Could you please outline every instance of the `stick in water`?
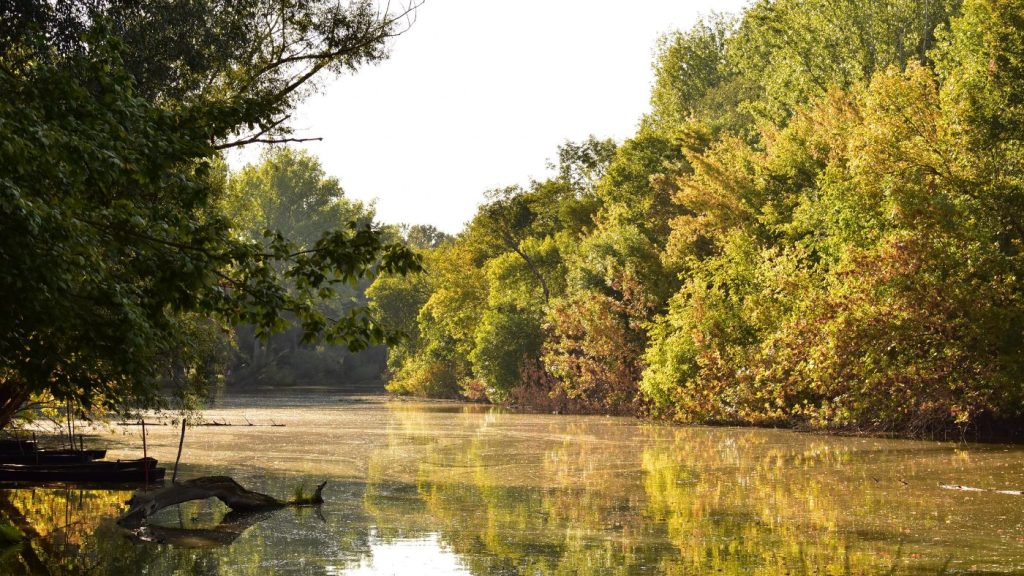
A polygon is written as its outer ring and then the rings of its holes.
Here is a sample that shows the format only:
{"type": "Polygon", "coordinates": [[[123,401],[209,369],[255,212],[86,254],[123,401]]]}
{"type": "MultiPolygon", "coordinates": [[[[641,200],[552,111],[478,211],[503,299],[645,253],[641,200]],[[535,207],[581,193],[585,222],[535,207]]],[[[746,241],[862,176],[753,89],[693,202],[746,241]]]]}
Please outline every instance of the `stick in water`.
{"type": "Polygon", "coordinates": [[[182,425],[177,456],[172,476],[172,484],[176,483],[176,477],[184,440],[185,434],[186,423],[186,419],[183,415],[182,420],[182,425]]]}
{"type": "Polygon", "coordinates": [[[69,398],[66,402],[66,410],[68,430],[68,437],[70,445],[70,449],[74,451],[74,445],[73,432],[71,412],[71,401],[69,398]]]}
{"type": "MultiPolygon", "coordinates": [[[[144,456],[144,463],[149,462],[147,461],[148,455],[146,433],[145,420],[141,418],[142,433],[142,437],[144,456]]],[[[144,469],[144,485],[148,487],[149,468],[148,464],[144,464],[143,471],[144,469]]]]}

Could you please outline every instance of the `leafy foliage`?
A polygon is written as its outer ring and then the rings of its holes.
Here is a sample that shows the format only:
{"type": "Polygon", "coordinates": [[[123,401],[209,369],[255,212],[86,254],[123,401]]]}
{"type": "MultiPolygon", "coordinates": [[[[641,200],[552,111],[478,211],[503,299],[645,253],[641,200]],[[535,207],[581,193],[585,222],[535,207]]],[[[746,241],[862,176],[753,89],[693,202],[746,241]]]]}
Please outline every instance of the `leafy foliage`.
{"type": "MultiPolygon", "coordinates": [[[[13,40],[0,51],[0,162],[4,167],[0,175],[0,289],[4,308],[0,316],[0,425],[31,393],[44,391],[84,406],[156,401],[156,385],[172,373],[203,379],[202,359],[193,336],[205,317],[232,324],[253,323],[263,336],[286,327],[285,312],[300,325],[305,339],[321,337],[357,348],[392,337],[360,307],[333,319],[315,304],[342,283],[353,283],[375,269],[399,274],[419,268],[416,256],[366,225],[334,230],[299,245],[272,231],[262,242],[236,237],[219,201],[225,194],[223,174],[217,170],[217,151],[246,129],[266,134],[282,126],[296,90],[316,71],[377,59],[394,26],[391,18],[369,19],[367,4],[355,5],[351,14],[313,4],[297,6],[281,26],[307,26],[307,35],[295,40],[297,69],[286,60],[266,61],[226,49],[196,63],[173,45],[127,44],[135,33],[155,27],[169,34],[193,32],[160,20],[162,12],[142,13],[121,2],[84,7],[74,2],[16,4],[2,34],[13,40]],[[136,60],[134,49],[156,51],[136,60]]],[[[262,51],[262,39],[247,35],[230,41],[262,51]]],[[[164,7],[180,17],[188,6],[171,3],[164,7]]],[[[281,30],[271,27],[268,38],[280,39],[281,30]]],[[[231,36],[233,27],[217,34],[231,36]]]]}
{"type": "MultiPolygon", "coordinates": [[[[346,198],[338,180],[325,175],[318,160],[309,154],[285,148],[273,148],[265,151],[259,164],[247,166],[228,176],[222,203],[237,237],[270,247],[278,235],[289,238],[298,251],[309,250],[324,235],[343,230],[347,234],[374,226],[373,208],[346,198]]],[[[293,384],[335,384],[341,380],[366,380],[375,378],[383,371],[383,349],[371,349],[353,354],[348,345],[331,344],[319,338],[303,340],[304,333],[301,326],[293,326],[275,334],[261,333],[261,326],[246,324],[235,327],[235,338],[239,351],[231,368],[231,383],[247,385],[265,383],[274,385],[293,384]]],[[[315,295],[318,299],[315,308],[327,318],[338,318],[352,310],[366,307],[364,292],[370,278],[361,277],[345,283],[322,287],[315,295]]],[[[299,292],[295,282],[289,282],[288,287],[294,294],[299,292]]],[[[392,242],[391,232],[381,229],[381,233],[392,242]]],[[[364,273],[373,274],[372,266],[364,273]]]]}
{"type": "MultiPolygon", "coordinates": [[[[1022,286],[1024,139],[1024,4],[991,0],[870,2],[826,0],[762,0],[736,19],[715,15],[685,32],[667,34],[659,43],[650,111],[634,137],[608,153],[600,171],[577,171],[570,165],[578,146],[563,147],[556,176],[529,189],[500,190],[456,242],[469,257],[461,270],[492,280],[473,300],[475,339],[464,329],[457,352],[473,359],[466,379],[487,390],[501,390],[492,399],[534,397],[540,385],[567,410],[653,414],[686,421],[772,424],[927,435],[1024,417],[1022,286]],[[555,218],[560,206],[585,206],[586,219],[555,218]],[[558,248],[541,266],[540,241],[558,248]],[[592,174],[589,184],[576,180],[574,174],[592,174]],[[524,272],[511,274],[517,254],[524,272]]],[[[432,295],[424,309],[438,322],[444,317],[432,295]]],[[[451,288],[441,282],[435,295],[451,288]]]]}

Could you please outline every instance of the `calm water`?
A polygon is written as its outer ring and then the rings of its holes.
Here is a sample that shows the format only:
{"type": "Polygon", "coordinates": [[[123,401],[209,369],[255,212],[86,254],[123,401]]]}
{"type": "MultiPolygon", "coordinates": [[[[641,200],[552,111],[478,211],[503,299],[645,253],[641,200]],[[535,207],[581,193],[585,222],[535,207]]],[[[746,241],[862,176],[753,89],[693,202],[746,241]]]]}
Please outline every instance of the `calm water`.
{"type": "MultiPolygon", "coordinates": [[[[226,473],[252,489],[288,498],[297,486],[329,480],[322,509],[287,509],[263,515],[236,518],[217,502],[196,502],[163,511],[144,536],[164,543],[141,542],[112,523],[130,493],[61,488],[1,490],[0,514],[32,528],[30,543],[0,550],[0,574],[503,574],[941,574],[1024,574],[1024,496],[942,489],[939,484],[958,484],[989,489],[1024,489],[1024,448],[826,437],[780,431],[672,427],[619,418],[513,414],[474,406],[402,402],[328,395],[315,400],[235,401],[207,412],[208,421],[285,425],[202,427],[188,431],[180,477],[226,473]]],[[[138,427],[114,427],[103,434],[113,457],[140,457],[141,443],[138,427]]],[[[150,427],[150,454],[172,463],[177,445],[176,428],[150,427]]]]}

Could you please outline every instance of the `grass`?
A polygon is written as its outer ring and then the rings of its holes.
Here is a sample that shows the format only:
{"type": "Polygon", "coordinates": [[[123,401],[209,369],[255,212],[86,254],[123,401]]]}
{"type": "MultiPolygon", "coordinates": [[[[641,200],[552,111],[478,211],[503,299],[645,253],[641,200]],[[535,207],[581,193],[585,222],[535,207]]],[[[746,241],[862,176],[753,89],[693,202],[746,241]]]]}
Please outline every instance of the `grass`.
{"type": "Polygon", "coordinates": [[[0,520],[0,545],[15,543],[22,541],[25,536],[19,529],[9,523],[0,520]]]}
{"type": "Polygon", "coordinates": [[[312,493],[308,491],[309,487],[304,483],[301,483],[293,487],[292,494],[292,502],[298,502],[305,501],[312,497],[312,493]]]}

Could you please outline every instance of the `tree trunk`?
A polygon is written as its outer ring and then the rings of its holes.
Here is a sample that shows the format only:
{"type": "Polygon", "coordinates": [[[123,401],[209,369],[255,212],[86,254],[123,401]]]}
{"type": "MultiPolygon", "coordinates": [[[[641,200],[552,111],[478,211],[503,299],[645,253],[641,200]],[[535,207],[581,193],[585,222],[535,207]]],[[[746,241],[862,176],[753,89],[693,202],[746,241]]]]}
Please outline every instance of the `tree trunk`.
{"type": "Polygon", "coordinates": [[[254,330],[253,338],[252,351],[251,356],[250,365],[254,367],[259,367],[261,360],[260,354],[261,352],[261,344],[260,340],[256,336],[254,330]]]}
{"type": "Polygon", "coordinates": [[[326,482],[320,484],[312,497],[293,501],[282,501],[268,495],[247,490],[231,478],[223,475],[197,478],[149,492],[138,491],[128,502],[130,509],[116,522],[123,527],[135,528],[144,524],[146,518],[167,507],[191,500],[201,500],[216,497],[235,512],[251,512],[276,509],[294,505],[299,506],[323,503],[322,492],[326,482]]]}
{"type": "Polygon", "coordinates": [[[527,265],[530,271],[537,280],[541,288],[545,304],[549,302],[549,290],[546,282],[542,274],[529,256],[517,246],[513,246],[513,251],[522,258],[527,265]]]}
{"type": "Polygon", "coordinates": [[[28,387],[23,385],[5,381],[0,384],[0,430],[7,428],[14,417],[29,399],[30,391],[28,387]]]}

